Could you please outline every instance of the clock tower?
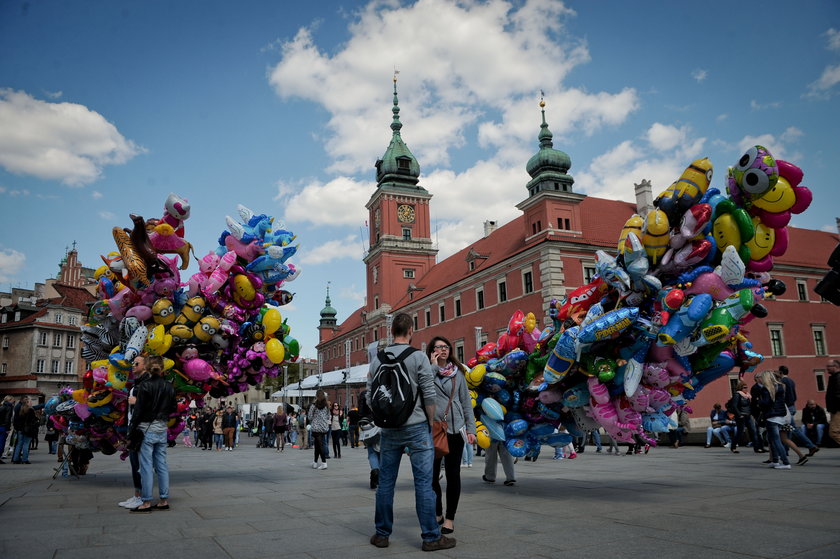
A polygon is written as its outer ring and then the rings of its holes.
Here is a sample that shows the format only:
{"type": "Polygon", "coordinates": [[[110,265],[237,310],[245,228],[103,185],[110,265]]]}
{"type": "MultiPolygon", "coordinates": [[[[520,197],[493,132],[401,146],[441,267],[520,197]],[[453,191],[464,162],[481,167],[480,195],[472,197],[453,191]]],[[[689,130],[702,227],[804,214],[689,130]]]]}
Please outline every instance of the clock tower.
{"type": "Polygon", "coordinates": [[[375,164],[377,186],[366,206],[369,211],[370,237],[368,252],[364,259],[367,269],[367,299],[366,310],[369,323],[380,315],[384,316],[402,299],[407,295],[415,282],[434,266],[437,251],[432,245],[430,225],[429,202],[432,196],[426,189],[419,185],[420,169],[416,159],[402,139],[396,81],[396,75],[394,79],[393,103],[392,138],[384,154],[375,164]]]}

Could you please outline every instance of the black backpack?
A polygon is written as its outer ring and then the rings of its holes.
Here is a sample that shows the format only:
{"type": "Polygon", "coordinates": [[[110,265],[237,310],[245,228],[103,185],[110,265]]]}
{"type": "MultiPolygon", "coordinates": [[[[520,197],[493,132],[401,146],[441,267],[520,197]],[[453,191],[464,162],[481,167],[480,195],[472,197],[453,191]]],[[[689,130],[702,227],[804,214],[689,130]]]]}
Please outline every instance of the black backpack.
{"type": "Polygon", "coordinates": [[[379,365],[371,380],[370,395],[370,407],[374,422],[378,427],[391,428],[402,426],[412,414],[415,407],[418,395],[414,393],[410,377],[405,365],[405,359],[418,349],[409,347],[394,359],[384,351],[379,351],[377,355],[379,365]]]}

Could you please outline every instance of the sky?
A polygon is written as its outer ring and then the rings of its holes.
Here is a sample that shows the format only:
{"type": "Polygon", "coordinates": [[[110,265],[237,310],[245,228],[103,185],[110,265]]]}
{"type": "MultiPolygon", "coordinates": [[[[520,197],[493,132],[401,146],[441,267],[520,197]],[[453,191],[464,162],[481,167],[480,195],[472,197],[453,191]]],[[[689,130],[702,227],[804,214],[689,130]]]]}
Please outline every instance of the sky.
{"type": "Polygon", "coordinates": [[[538,148],[541,91],[555,147],[570,154],[576,193],[634,201],[633,183],[651,179],[655,194],[675,180],[692,160],[708,156],[716,167],[712,186],[722,187],[726,172],[752,144],[764,144],[775,156],[801,166],[816,202],[791,225],[836,232],[840,114],[840,3],[830,0],[792,3],[776,0],[761,3],[545,0],[316,2],[185,0],[38,2],[0,0],[0,290],[31,286],[57,274],[59,262],[74,241],[84,266],[97,267],[114,245],[110,229],[130,226],[129,213],[159,218],[170,191],[187,198],[193,209],[185,234],[200,256],[210,251],[239,204],[273,216],[298,235],[299,250],[292,261],[303,273],[287,287],[296,297],[282,310],[307,357],[316,357],[317,327],[327,285],[340,322],[364,303],[367,202],[376,187],[374,164],[389,145],[393,78],[397,69],[403,138],[421,164],[421,184],[432,193],[431,218],[439,261],[481,237],[484,220],[510,221],[519,214],[514,205],[527,197],[525,163],[538,148]]]}

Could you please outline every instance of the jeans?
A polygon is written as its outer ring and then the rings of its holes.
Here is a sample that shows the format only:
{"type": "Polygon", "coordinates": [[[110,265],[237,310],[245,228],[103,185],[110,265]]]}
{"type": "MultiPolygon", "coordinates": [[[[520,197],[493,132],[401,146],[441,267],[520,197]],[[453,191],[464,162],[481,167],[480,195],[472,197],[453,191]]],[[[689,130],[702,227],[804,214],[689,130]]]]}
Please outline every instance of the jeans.
{"type": "Polygon", "coordinates": [[[195,428],[194,427],[192,435],[193,434],[194,445],[198,447],[199,441],[199,429],[195,428]]]}
{"type": "Polygon", "coordinates": [[[25,435],[21,432],[18,432],[17,439],[14,449],[12,460],[15,462],[24,462],[29,460],[29,453],[32,437],[25,435]]]}
{"type": "MultiPolygon", "coordinates": [[[[825,433],[826,425],[824,424],[815,424],[814,427],[813,434],[817,445],[821,444],[825,433]]],[[[808,438],[811,440],[808,434],[806,426],[804,424],[799,427],[799,430],[802,436],[808,438]]]]}
{"type": "Polygon", "coordinates": [[[297,431],[293,429],[289,432],[289,436],[290,442],[293,445],[297,444],[297,431]]]}
{"type": "Polygon", "coordinates": [[[789,405],[789,410],[791,415],[790,424],[794,427],[793,431],[789,433],[789,438],[796,444],[800,446],[804,446],[810,449],[817,447],[805,434],[804,432],[799,430],[796,426],[795,419],[795,407],[789,405]]]}
{"type": "Polygon", "coordinates": [[[780,433],[780,424],[769,421],[767,421],[766,426],[768,442],[770,447],[771,455],[771,462],[780,462],[788,466],[789,462],[787,456],[787,452],[781,440],[780,433]]]}
{"type": "Polygon", "coordinates": [[[752,416],[748,415],[743,416],[736,416],[736,433],[734,437],[732,437],[730,449],[734,450],[736,445],[740,440],[746,427],[747,430],[755,452],[760,452],[763,448],[763,442],[759,434],[752,416]]]}
{"type": "Polygon", "coordinates": [[[366,446],[368,459],[371,470],[378,470],[380,467],[380,451],[376,450],[375,445],[371,444],[371,445],[366,446]]]}
{"type": "Polygon", "coordinates": [[[462,463],[465,465],[472,465],[473,459],[473,449],[472,445],[468,443],[464,445],[464,449],[462,453],[462,463]]]}
{"type": "Polygon", "coordinates": [[[359,428],[358,424],[349,424],[349,431],[351,447],[359,447],[359,428]]]}
{"type": "Polygon", "coordinates": [[[380,464],[379,483],[376,494],[375,517],[376,533],[381,536],[389,537],[393,529],[393,511],[394,491],[401,459],[406,448],[408,450],[414,479],[416,513],[420,524],[422,540],[430,542],[440,539],[440,528],[436,521],[435,514],[436,497],[432,487],[432,477],[438,475],[433,470],[434,452],[430,426],[426,421],[419,423],[392,429],[382,429],[380,436],[380,464]]]}
{"type": "Polygon", "coordinates": [[[169,498],[169,475],[166,457],[167,453],[167,431],[155,432],[150,429],[146,433],[139,453],[140,471],[142,483],[141,497],[144,502],[151,501],[154,484],[154,475],[157,475],[159,494],[161,501],[169,498]]]}
{"type": "Polygon", "coordinates": [[[722,446],[730,446],[730,427],[725,425],[717,428],[711,427],[707,427],[706,440],[706,444],[707,446],[711,445],[712,434],[713,435],[718,438],[722,446]]]}
{"type": "Polygon", "coordinates": [[[139,451],[129,451],[129,459],[131,467],[132,477],[134,485],[135,492],[142,492],[142,480],[140,472],[140,464],[139,451]]]}
{"type": "Polygon", "coordinates": [[[221,449],[223,446],[223,441],[224,435],[222,434],[217,434],[215,432],[213,436],[215,444],[217,450],[221,449]]]}

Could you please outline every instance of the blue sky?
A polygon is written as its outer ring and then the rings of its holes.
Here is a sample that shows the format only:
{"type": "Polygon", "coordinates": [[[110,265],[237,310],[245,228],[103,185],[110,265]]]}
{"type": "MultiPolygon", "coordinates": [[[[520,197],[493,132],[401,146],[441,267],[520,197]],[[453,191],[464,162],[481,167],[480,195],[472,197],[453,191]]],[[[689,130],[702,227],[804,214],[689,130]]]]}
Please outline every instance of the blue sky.
{"type": "Polygon", "coordinates": [[[508,221],[518,215],[514,205],[526,197],[524,163],[536,151],[541,88],[556,147],[570,153],[577,192],[632,200],[634,182],[651,178],[656,192],[669,185],[692,160],[708,155],[716,166],[713,184],[721,187],[726,171],[752,143],[764,143],[776,156],[801,165],[816,201],[793,225],[836,232],[837,163],[840,159],[840,3],[829,1],[764,3],[572,1],[487,2],[427,0],[416,2],[144,1],[25,2],[4,0],[0,10],[0,286],[27,286],[55,275],[66,246],[77,240],[81,262],[94,268],[113,246],[111,227],[129,225],[129,212],[159,218],[168,192],[177,192],[193,204],[186,235],[201,255],[210,250],[239,203],[282,220],[302,244],[293,261],[303,272],[289,287],[297,297],[285,310],[305,357],[315,357],[316,328],[328,280],[340,321],[362,304],[364,294],[363,237],[367,201],[375,186],[373,164],[388,145],[393,70],[398,69],[403,138],[420,161],[423,185],[433,193],[432,218],[441,258],[479,237],[484,219],[508,221]]]}

